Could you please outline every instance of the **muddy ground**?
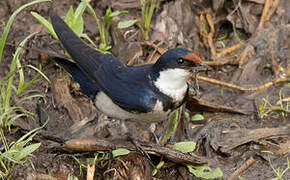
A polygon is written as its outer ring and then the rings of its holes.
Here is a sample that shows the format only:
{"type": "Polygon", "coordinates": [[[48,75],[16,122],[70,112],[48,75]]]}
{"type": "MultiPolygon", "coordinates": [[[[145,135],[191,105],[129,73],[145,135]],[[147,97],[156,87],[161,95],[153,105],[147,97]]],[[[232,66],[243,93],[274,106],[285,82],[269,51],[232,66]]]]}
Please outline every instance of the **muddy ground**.
{"type": "MultiPolygon", "coordinates": [[[[140,33],[137,26],[119,30],[114,22],[111,29],[110,40],[113,47],[111,52],[125,63],[133,65],[148,63],[154,61],[164,50],[175,47],[184,47],[192,50],[214,68],[197,75],[237,85],[238,87],[219,85],[202,80],[193,80],[190,98],[185,109],[191,115],[198,113],[204,115],[204,120],[199,122],[183,120],[182,133],[178,132],[167,144],[173,144],[180,140],[192,140],[198,143],[195,154],[203,157],[212,168],[220,167],[224,174],[223,179],[229,179],[234,172],[247,162],[252,162],[245,171],[239,173],[240,179],[270,179],[276,177],[271,165],[275,168],[286,168],[287,162],[290,152],[290,128],[289,109],[269,112],[266,116],[261,117],[262,110],[269,111],[270,105],[262,109],[260,105],[264,98],[273,106],[279,107],[280,99],[285,108],[289,102],[290,92],[289,76],[290,60],[290,5],[288,0],[269,0],[226,1],[204,0],[192,1],[188,0],[172,1],[159,1],[151,22],[150,39],[158,48],[140,40],[140,33]],[[273,83],[266,87],[262,86],[259,90],[243,89],[239,88],[254,88],[281,78],[283,83],[273,83]],[[224,53],[225,49],[234,45],[241,46],[229,53],[224,53]],[[268,13],[264,16],[265,3],[271,2],[268,13]],[[214,30],[210,28],[211,16],[214,30]],[[265,23],[260,21],[265,18],[265,23]],[[284,81],[288,76],[288,82],[284,81]],[[235,24],[234,29],[231,22],[235,24]]],[[[81,175],[79,164],[67,152],[54,149],[59,145],[59,141],[66,141],[71,139],[106,138],[111,140],[121,136],[119,129],[120,122],[105,116],[96,110],[90,101],[80,93],[77,84],[49,58],[43,58],[35,48],[53,51],[60,54],[66,54],[58,41],[52,39],[36,20],[31,16],[30,12],[35,11],[47,18],[51,7],[63,18],[70,5],[77,6],[77,2],[67,0],[63,1],[55,0],[54,3],[42,3],[26,9],[17,17],[10,32],[4,52],[3,60],[0,66],[0,76],[6,75],[16,45],[30,33],[38,31],[39,33],[28,42],[27,49],[21,57],[22,65],[31,64],[37,67],[42,64],[44,74],[50,79],[50,83],[40,77],[25,94],[41,93],[45,98],[34,99],[22,105],[27,109],[36,114],[36,122],[29,119],[20,119],[16,122],[8,136],[10,140],[18,138],[26,131],[40,126],[48,119],[50,120],[35,141],[43,142],[41,148],[35,152],[32,160],[36,169],[31,168],[29,163],[16,166],[11,179],[66,179],[70,173],[81,179],[86,179],[86,169],[81,175]]],[[[126,179],[124,174],[134,179],[131,170],[138,168],[137,172],[145,178],[150,176],[152,168],[148,160],[138,152],[125,157],[120,161],[112,160],[104,167],[96,166],[95,179],[114,178],[126,179]],[[109,172],[104,174],[105,170],[115,169],[117,173],[109,172]],[[124,166],[128,166],[130,170],[124,171],[124,166]]],[[[140,18],[140,5],[137,0],[106,1],[102,0],[91,3],[100,18],[109,6],[114,10],[128,10],[129,14],[118,16],[122,20],[140,18]]],[[[198,179],[188,172],[186,167],[180,163],[165,158],[165,164],[154,178],[159,179],[198,179]]],[[[29,1],[25,0],[0,1],[0,8],[1,32],[10,15],[19,7],[29,1]]],[[[146,142],[156,143],[144,125],[132,122],[125,123],[137,137],[146,142]]],[[[88,12],[84,13],[85,31],[94,41],[99,35],[93,18],[88,12]]],[[[157,125],[156,136],[160,137],[164,133],[168,120],[157,125]]],[[[82,153],[72,154],[79,158],[85,163],[85,158],[94,157],[92,153],[82,153]]],[[[27,81],[35,75],[34,71],[26,69],[25,73],[27,81]]],[[[151,159],[155,165],[160,161],[160,157],[151,155],[151,159]]],[[[290,179],[290,170],[282,178],[290,179]]]]}

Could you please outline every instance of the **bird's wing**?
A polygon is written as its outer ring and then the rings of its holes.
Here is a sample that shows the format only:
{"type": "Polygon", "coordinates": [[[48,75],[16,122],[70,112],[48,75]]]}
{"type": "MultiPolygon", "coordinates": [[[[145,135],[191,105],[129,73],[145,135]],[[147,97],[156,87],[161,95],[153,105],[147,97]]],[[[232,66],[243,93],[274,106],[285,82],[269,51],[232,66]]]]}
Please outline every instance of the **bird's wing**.
{"type": "Polygon", "coordinates": [[[79,67],[90,79],[96,83],[98,87],[110,97],[112,101],[124,109],[137,112],[146,112],[150,111],[154,103],[153,97],[154,95],[152,91],[146,83],[148,83],[147,75],[150,66],[134,67],[129,68],[123,65],[120,60],[109,54],[103,54],[93,49],[87,45],[79,38],[75,34],[58,15],[52,12],[50,16],[53,27],[58,37],[65,48],[79,67]]]}
{"type": "Polygon", "coordinates": [[[156,101],[155,93],[153,92],[149,83],[148,74],[149,69],[150,71],[150,65],[145,66],[135,67],[120,70],[122,69],[111,68],[108,63],[99,69],[99,73],[105,75],[98,78],[100,83],[105,85],[102,90],[111,98],[114,103],[118,105],[122,108],[128,111],[143,113],[150,112],[152,109],[156,101]]]}

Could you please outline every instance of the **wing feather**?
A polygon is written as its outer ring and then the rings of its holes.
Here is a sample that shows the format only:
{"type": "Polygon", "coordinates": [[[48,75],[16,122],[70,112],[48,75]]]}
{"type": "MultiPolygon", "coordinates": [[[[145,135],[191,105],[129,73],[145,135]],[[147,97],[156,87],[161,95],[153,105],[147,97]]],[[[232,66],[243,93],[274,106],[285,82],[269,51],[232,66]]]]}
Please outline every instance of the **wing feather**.
{"type": "Polygon", "coordinates": [[[148,65],[136,67],[126,67],[120,60],[109,54],[103,54],[92,48],[86,44],[78,37],[74,33],[58,15],[52,12],[50,15],[53,27],[59,39],[65,48],[79,67],[92,81],[96,83],[98,87],[112,99],[112,101],[122,108],[126,110],[145,113],[151,111],[156,101],[154,93],[148,83],[148,75],[153,65],[148,65]]]}

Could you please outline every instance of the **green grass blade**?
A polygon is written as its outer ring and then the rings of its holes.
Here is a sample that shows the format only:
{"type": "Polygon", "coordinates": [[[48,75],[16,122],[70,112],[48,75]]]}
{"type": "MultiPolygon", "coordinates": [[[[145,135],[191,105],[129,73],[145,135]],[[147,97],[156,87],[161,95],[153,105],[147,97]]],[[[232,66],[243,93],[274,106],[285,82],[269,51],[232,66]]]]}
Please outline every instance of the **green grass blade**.
{"type": "Polygon", "coordinates": [[[118,28],[122,29],[123,28],[127,28],[132,26],[138,22],[138,20],[134,19],[133,20],[121,21],[118,23],[118,28]]]}
{"type": "Polygon", "coordinates": [[[166,130],[165,135],[161,138],[160,143],[162,145],[163,145],[169,140],[171,136],[173,136],[177,128],[180,114],[181,110],[181,108],[178,109],[178,110],[174,112],[174,114],[170,117],[170,121],[166,130]]]}
{"type": "Polygon", "coordinates": [[[80,38],[81,37],[86,39],[96,48],[97,48],[96,44],[91,40],[87,34],[81,34],[80,38]]]}
{"type": "Polygon", "coordinates": [[[33,84],[39,77],[41,75],[49,82],[50,82],[48,78],[41,72],[42,68],[41,64],[39,68],[39,69],[31,65],[27,65],[26,67],[28,67],[36,71],[37,71],[37,73],[33,78],[33,79],[29,81],[26,85],[23,85],[17,89],[17,93],[15,94],[19,95],[33,84]]]}
{"type": "Polygon", "coordinates": [[[88,3],[87,6],[89,10],[89,11],[93,16],[97,24],[97,27],[100,32],[101,26],[100,22],[98,18],[99,17],[97,17],[95,12],[91,5],[88,3]]]}
{"type": "Polygon", "coordinates": [[[43,17],[37,13],[35,12],[31,12],[32,16],[44,27],[46,31],[47,31],[52,35],[54,39],[58,39],[58,38],[50,22],[49,22],[43,17]]]}
{"type": "Polygon", "coordinates": [[[38,94],[33,94],[35,95],[27,96],[26,96],[20,99],[20,100],[15,103],[17,105],[18,105],[28,100],[35,98],[44,98],[44,95],[38,94]]]}
{"type": "Polygon", "coordinates": [[[37,3],[44,2],[51,2],[51,0],[37,0],[33,1],[24,5],[19,8],[12,14],[7,23],[2,34],[0,42],[0,63],[1,65],[2,56],[5,44],[9,31],[14,20],[17,15],[25,8],[29,6],[33,5],[37,3]]]}
{"type": "Polygon", "coordinates": [[[150,26],[151,21],[154,11],[156,4],[156,0],[152,0],[151,3],[148,16],[147,23],[147,27],[150,28],[149,26],[150,26]]]}
{"type": "Polygon", "coordinates": [[[82,1],[78,6],[74,14],[74,17],[72,27],[71,27],[75,33],[79,36],[83,33],[84,25],[83,19],[82,17],[87,5],[87,2],[86,1],[82,1]]]}
{"type": "MultiPolygon", "coordinates": [[[[19,56],[21,52],[22,48],[28,40],[30,38],[37,33],[33,33],[28,36],[21,42],[17,48],[13,57],[10,69],[10,72],[12,72],[16,70],[16,68],[20,68],[19,71],[20,79],[18,87],[18,89],[22,87],[24,83],[24,78],[23,71],[21,67],[21,65],[19,61],[19,56]]],[[[13,82],[14,75],[8,79],[6,94],[6,95],[4,103],[4,107],[6,107],[10,106],[10,99],[13,82]]]]}
{"type": "Polygon", "coordinates": [[[23,148],[19,153],[16,153],[15,159],[16,161],[20,161],[24,159],[24,158],[28,156],[40,147],[41,143],[34,143],[36,144],[32,144],[23,148]]]}
{"type": "Polygon", "coordinates": [[[43,78],[49,82],[50,82],[50,81],[46,75],[41,72],[41,70],[31,65],[28,65],[26,66],[38,72],[43,78]]]}
{"type": "Polygon", "coordinates": [[[71,27],[73,23],[74,17],[74,10],[72,6],[73,5],[71,5],[69,10],[66,15],[64,20],[67,24],[68,25],[71,27]]]}

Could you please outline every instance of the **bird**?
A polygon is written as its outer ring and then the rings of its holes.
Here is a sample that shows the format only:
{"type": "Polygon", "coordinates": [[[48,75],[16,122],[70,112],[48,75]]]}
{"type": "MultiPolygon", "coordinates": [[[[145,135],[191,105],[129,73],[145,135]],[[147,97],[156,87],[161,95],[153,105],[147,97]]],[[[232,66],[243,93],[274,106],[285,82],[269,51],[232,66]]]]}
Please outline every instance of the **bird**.
{"type": "Polygon", "coordinates": [[[160,122],[169,118],[172,113],[185,103],[188,96],[189,85],[188,81],[193,74],[206,66],[198,55],[184,48],[175,48],[167,50],[164,54],[162,54],[155,64],[147,64],[136,66],[126,66],[117,58],[110,54],[104,54],[93,48],[88,45],[76,35],[62,19],[53,11],[50,15],[52,26],[58,38],[74,62],[61,58],[55,58],[56,63],[65,69],[72,77],[75,81],[79,83],[81,92],[91,99],[97,109],[109,117],[121,120],[130,120],[145,123],[153,123],[160,122]]]}

